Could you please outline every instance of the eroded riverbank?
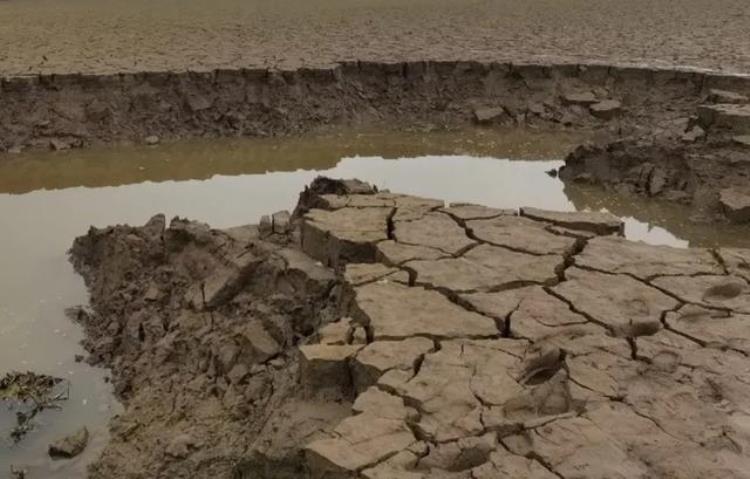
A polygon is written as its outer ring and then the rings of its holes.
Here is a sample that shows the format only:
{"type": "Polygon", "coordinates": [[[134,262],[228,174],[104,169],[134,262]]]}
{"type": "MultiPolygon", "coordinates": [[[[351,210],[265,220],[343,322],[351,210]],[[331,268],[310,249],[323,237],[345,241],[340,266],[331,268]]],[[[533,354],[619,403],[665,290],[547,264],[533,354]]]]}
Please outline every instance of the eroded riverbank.
{"type": "Polygon", "coordinates": [[[72,258],[91,290],[93,312],[80,314],[93,360],[114,367],[114,383],[128,410],[113,423],[113,439],[92,471],[93,477],[125,477],[132,475],[351,478],[410,477],[652,477],[656,475],[746,477],[749,465],[742,451],[748,444],[748,322],[750,318],[750,249],[681,249],[634,242],[619,237],[623,224],[607,213],[556,213],[532,209],[507,210],[471,205],[445,206],[442,201],[374,191],[362,183],[319,180],[303,193],[292,221],[282,213],[256,226],[214,230],[203,224],[154,216],[146,226],[94,229],[75,241],[72,258]]]}

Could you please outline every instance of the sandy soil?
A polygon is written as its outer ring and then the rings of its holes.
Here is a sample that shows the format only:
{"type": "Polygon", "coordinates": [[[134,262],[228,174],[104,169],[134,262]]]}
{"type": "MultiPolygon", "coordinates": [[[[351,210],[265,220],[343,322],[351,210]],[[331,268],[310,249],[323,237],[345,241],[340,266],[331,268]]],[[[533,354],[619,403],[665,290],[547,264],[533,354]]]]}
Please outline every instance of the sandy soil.
{"type": "Polygon", "coordinates": [[[276,0],[272,2],[237,0],[109,0],[12,0],[0,2],[0,75],[37,73],[153,71],[271,66],[289,68],[320,65],[343,60],[412,60],[435,59],[597,61],[692,66],[743,72],[750,72],[750,15],[746,0],[491,0],[276,0]]]}

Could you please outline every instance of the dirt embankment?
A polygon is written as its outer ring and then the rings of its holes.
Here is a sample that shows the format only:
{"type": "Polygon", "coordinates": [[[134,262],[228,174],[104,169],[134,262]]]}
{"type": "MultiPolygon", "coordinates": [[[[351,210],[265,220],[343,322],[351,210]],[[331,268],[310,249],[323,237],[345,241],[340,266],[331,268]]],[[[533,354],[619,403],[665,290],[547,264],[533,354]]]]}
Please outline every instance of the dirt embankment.
{"type": "Polygon", "coordinates": [[[71,257],[91,289],[93,312],[80,312],[92,361],[109,364],[126,412],[112,422],[113,439],[91,471],[92,477],[195,477],[423,479],[614,477],[748,477],[748,395],[750,296],[750,250],[675,249],[631,242],[619,237],[623,223],[604,213],[558,213],[527,208],[510,211],[379,192],[362,183],[320,179],[304,192],[292,222],[286,213],[262,219],[260,226],[217,231],[201,224],[155,216],[146,226],[93,229],[75,242],[71,257]]]}
{"type": "Polygon", "coordinates": [[[596,182],[627,191],[695,204],[702,219],[726,216],[735,221],[750,220],[746,175],[750,140],[746,136],[750,115],[744,102],[750,94],[750,81],[747,77],[688,71],[582,65],[552,65],[463,62],[433,62],[383,63],[349,62],[330,68],[283,71],[265,70],[224,70],[207,73],[149,73],[96,76],[64,75],[21,77],[3,80],[0,106],[6,114],[0,119],[0,149],[13,152],[28,148],[66,149],[104,143],[129,142],[155,143],[179,138],[288,135],[346,125],[419,129],[448,129],[473,124],[501,124],[543,129],[563,129],[589,132],[598,146],[582,148],[570,156],[564,178],[596,182]],[[728,201],[720,201],[721,190],[730,188],[728,201]]]}

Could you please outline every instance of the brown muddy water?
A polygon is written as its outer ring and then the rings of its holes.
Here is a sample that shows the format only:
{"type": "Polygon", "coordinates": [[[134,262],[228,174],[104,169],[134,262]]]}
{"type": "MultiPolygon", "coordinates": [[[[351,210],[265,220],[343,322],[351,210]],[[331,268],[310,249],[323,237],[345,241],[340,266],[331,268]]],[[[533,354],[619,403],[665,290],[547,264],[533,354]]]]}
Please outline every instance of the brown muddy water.
{"type": "Polygon", "coordinates": [[[273,139],[198,141],[152,147],[129,147],[56,153],[31,153],[0,158],[0,375],[12,370],[29,370],[64,377],[71,382],[71,396],[61,410],[50,410],[38,417],[36,427],[20,444],[12,444],[7,435],[15,419],[11,411],[0,410],[0,478],[14,465],[28,466],[31,478],[84,477],[85,465],[96,456],[107,439],[106,422],[119,408],[106,381],[107,371],[75,362],[74,355],[83,354],[80,329],[63,315],[65,308],[88,301],[84,285],[67,261],[66,252],[74,237],[84,233],[90,225],[103,226],[118,223],[142,224],[156,212],[205,221],[218,228],[256,222],[261,215],[293,207],[300,190],[316,176],[356,177],[395,191],[456,201],[474,202],[502,208],[529,206],[561,210],[606,209],[624,218],[628,238],[682,247],[728,245],[750,247],[746,228],[691,225],[683,208],[635,199],[613,197],[598,190],[568,187],[545,172],[563,165],[561,158],[582,139],[569,135],[511,131],[474,130],[455,133],[389,134],[354,132],[284,140],[273,139]],[[85,453],[72,461],[51,461],[45,453],[49,442],[82,426],[87,425],[93,438],[85,453]]]}

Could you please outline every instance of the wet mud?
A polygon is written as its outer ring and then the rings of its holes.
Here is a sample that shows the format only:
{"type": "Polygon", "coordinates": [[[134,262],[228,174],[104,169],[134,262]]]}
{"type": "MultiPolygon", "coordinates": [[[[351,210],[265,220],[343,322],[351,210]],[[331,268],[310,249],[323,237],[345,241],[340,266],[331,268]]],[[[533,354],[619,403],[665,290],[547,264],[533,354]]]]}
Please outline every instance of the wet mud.
{"type": "Polygon", "coordinates": [[[155,216],[143,227],[119,226],[91,230],[74,242],[70,257],[90,288],[92,309],[80,311],[90,362],[108,365],[126,412],[112,421],[112,440],[90,471],[91,477],[413,478],[582,477],[747,477],[747,385],[750,308],[750,249],[656,247],[622,238],[623,223],[610,213],[563,213],[531,208],[505,210],[382,192],[362,182],[318,179],[303,192],[293,216],[281,211],[262,219],[258,225],[216,230],[201,223],[155,216]]]}

